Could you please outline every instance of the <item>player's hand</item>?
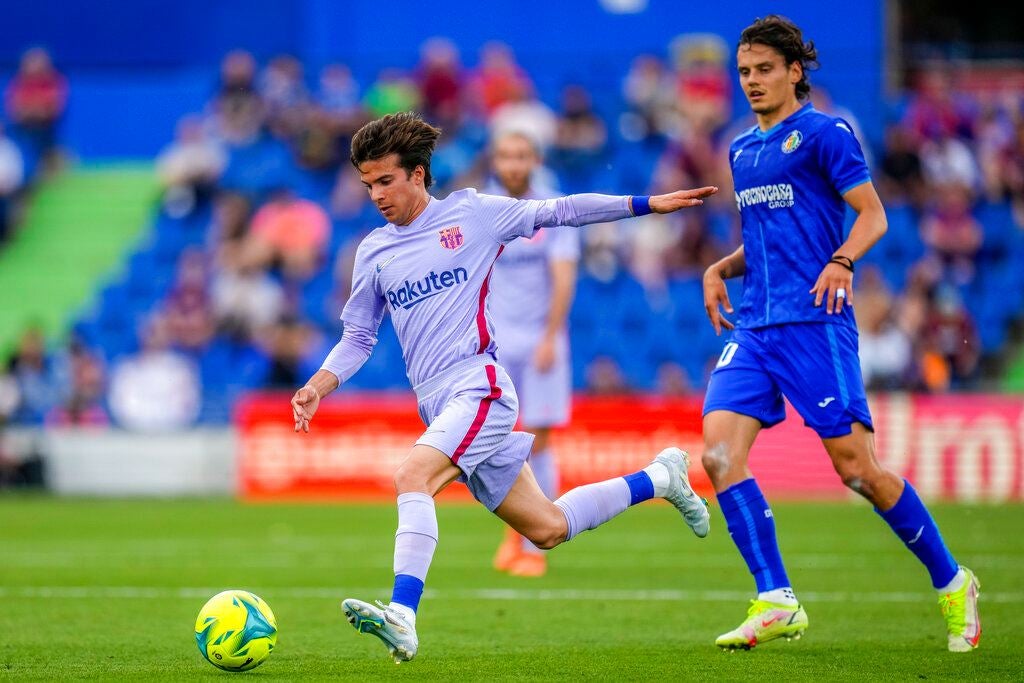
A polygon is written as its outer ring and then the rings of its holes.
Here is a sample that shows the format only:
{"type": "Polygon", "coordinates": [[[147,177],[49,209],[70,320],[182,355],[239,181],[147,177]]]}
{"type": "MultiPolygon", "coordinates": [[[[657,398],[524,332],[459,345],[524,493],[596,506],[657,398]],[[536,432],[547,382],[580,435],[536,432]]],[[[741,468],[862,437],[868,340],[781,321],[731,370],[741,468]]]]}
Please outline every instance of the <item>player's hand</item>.
{"type": "Polygon", "coordinates": [[[554,337],[544,336],[535,351],[533,359],[535,366],[539,372],[546,373],[552,368],[556,360],[555,343],[554,337]]]}
{"type": "Polygon", "coordinates": [[[309,422],[313,417],[318,407],[320,400],[319,394],[311,386],[307,385],[299,389],[292,397],[291,402],[295,424],[295,432],[303,431],[309,433],[309,422]]]}
{"type": "Polygon", "coordinates": [[[720,336],[722,329],[730,330],[734,329],[734,325],[723,316],[721,309],[730,314],[734,313],[729,297],[725,282],[720,273],[710,267],[705,273],[703,279],[703,287],[705,310],[716,333],[716,336],[720,336]]]}
{"type": "Polygon", "coordinates": [[[853,305],[853,273],[841,264],[830,262],[822,270],[814,287],[809,292],[815,296],[814,303],[815,307],[821,306],[824,299],[827,314],[841,313],[845,305],[853,305]],[[837,295],[841,292],[842,296],[837,295]]]}
{"type": "Polygon", "coordinates": [[[682,190],[666,194],[650,196],[649,205],[653,213],[666,214],[685,208],[703,205],[703,199],[718,192],[718,187],[708,186],[697,189],[682,190]]]}

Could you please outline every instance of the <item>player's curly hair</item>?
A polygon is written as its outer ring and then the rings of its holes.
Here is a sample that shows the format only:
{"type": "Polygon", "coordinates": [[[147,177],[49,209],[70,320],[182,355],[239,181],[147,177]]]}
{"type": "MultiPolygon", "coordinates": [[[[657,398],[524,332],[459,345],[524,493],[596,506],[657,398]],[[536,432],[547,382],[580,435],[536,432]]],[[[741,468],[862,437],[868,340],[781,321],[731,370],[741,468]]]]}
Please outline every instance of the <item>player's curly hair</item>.
{"type": "Polygon", "coordinates": [[[795,85],[798,101],[808,99],[811,89],[807,72],[818,68],[817,52],[813,41],[804,42],[801,30],[797,25],[784,16],[773,14],[762,18],[758,18],[742,32],[737,48],[747,45],[760,44],[773,48],[783,56],[787,67],[798,61],[802,68],[802,79],[795,85]]]}
{"type": "Polygon", "coordinates": [[[437,141],[441,133],[440,129],[429,124],[414,112],[400,112],[379,118],[364,125],[352,137],[350,158],[351,162],[357,169],[361,163],[394,154],[399,155],[399,165],[411,174],[417,166],[422,166],[425,172],[424,183],[428,189],[433,183],[430,167],[431,158],[437,141]]]}

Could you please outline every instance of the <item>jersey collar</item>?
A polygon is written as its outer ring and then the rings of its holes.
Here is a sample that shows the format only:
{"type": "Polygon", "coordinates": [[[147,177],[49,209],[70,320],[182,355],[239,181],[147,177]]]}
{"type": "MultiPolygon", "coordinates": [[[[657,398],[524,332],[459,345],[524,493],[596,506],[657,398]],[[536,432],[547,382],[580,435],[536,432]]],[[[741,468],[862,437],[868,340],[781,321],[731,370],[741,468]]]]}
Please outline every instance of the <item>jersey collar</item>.
{"type": "Polygon", "coordinates": [[[795,112],[788,117],[773,126],[766,131],[761,131],[759,127],[754,125],[754,136],[760,139],[766,139],[785,126],[789,125],[799,118],[815,110],[812,103],[808,102],[795,112]]]}

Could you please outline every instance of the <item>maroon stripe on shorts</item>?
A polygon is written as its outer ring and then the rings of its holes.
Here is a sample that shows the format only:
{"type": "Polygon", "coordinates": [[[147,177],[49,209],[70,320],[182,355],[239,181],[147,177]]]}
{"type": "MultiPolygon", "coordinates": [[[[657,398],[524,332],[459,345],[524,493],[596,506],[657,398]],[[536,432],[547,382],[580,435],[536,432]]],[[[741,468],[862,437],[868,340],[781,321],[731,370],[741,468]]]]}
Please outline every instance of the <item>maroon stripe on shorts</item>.
{"type": "Polygon", "coordinates": [[[456,465],[458,461],[470,446],[485,422],[491,403],[502,396],[502,392],[496,381],[496,369],[494,365],[486,365],[485,368],[491,391],[480,402],[477,413],[469,429],[450,459],[456,465]]]}

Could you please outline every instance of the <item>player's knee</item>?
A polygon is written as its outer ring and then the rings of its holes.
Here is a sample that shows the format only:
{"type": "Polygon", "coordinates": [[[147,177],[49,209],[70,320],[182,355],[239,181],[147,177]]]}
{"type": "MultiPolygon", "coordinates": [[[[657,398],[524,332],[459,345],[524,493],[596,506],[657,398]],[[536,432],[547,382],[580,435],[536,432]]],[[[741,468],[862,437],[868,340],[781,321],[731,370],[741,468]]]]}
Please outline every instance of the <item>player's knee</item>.
{"type": "Polygon", "coordinates": [[[545,529],[537,533],[534,533],[527,537],[534,546],[542,550],[550,550],[565,541],[565,533],[559,533],[553,529],[545,529]]]}
{"type": "Polygon", "coordinates": [[[702,464],[709,477],[714,481],[727,472],[730,466],[730,461],[727,444],[720,442],[706,447],[702,456],[702,464]]]}
{"type": "Polygon", "coordinates": [[[853,491],[871,500],[875,487],[875,480],[878,473],[867,464],[856,458],[834,460],[834,466],[844,485],[853,491]]]}
{"type": "Polygon", "coordinates": [[[393,477],[393,481],[395,489],[398,494],[417,491],[426,491],[427,487],[427,475],[423,472],[412,463],[406,462],[399,466],[393,477]]]}
{"type": "Polygon", "coordinates": [[[550,550],[565,541],[568,531],[564,515],[556,507],[553,514],[548,515],[543,522],[532,527],[523,534],[533,545],[542,550],[550,550]]]}

